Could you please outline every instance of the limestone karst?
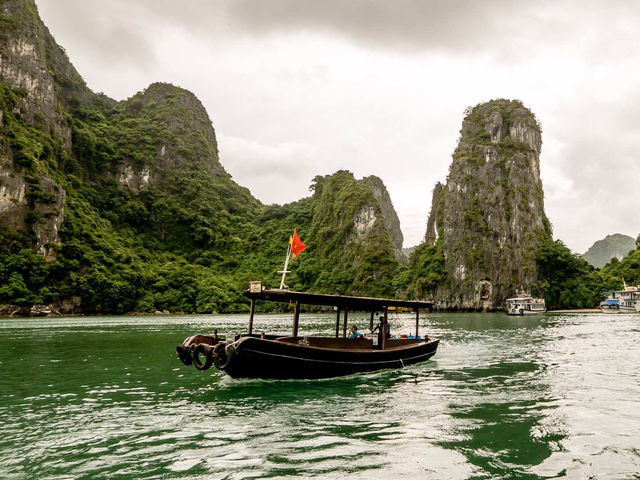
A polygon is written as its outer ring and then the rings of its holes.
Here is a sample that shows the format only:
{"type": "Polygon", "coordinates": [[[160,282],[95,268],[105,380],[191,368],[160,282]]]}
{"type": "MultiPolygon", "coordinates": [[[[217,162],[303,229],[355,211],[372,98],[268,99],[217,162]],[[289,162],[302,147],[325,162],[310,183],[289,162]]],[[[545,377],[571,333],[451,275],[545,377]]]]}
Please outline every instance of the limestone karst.
{"type": "Polygon", "coordinates": [[[481,104],[467,110],[446,182],[435,186],[425,239],[428,244],[441,243],[446,278],[431,292],[440,308],[455,309],[489,309],[500,308],[506,298],[514,293],[517,288],[529,289],[537,280],[536,252],[543,241],[551,238],[551,228],[544,211],[543,189],[540,177],[539,158],[542,143],[540,127],[533,113],[519,101],[500,99],[481,104]]]}

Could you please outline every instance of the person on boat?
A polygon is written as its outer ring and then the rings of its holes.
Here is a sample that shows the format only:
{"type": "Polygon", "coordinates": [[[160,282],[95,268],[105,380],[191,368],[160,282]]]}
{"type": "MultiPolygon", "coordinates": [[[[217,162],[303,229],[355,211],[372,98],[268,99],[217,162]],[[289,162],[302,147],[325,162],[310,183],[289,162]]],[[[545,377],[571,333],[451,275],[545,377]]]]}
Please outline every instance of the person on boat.
{"type": "Polygon", "coordinates": [[[358,328],[356,324],[352,325],[350,330],[350,334],[348,338],[351,339],[362,338],[362,334],[358,332],[358,328]]]}
{"type": "MultiPolygon", "coordinates": [[[[384,317],[383,316],[379,316],[379,322],[377,326],[373,329],[372,333],[376,332],[376,331],[380,332],[382,331],[381,327],[384,321],[384,317]]],[[[390,325],[388,321],[387,322],[385,328],[386,338],[390,338],[391,337],[390,330],[390,325]]]]}

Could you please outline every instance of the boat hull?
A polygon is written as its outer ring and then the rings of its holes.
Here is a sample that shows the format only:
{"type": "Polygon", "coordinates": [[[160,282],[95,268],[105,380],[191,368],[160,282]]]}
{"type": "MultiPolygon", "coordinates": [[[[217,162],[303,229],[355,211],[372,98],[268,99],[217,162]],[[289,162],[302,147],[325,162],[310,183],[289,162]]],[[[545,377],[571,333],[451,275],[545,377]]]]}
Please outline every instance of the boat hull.
{"type": "Polygon", "coordinates": [[[384,350],[350,350],[319,348],[256,338],[244,338],[235,343],[235,353],[223,370],[233,378],[296,379],[313,379],[337,377],[362,372],[367,372],[390,368],[398,368],[426,361],[435,354],[439,341],[432,340],[384,350]]]}
{"type": "Polygon", "coordinates": [[[522,310],[518,311],[507,311],[507,315],[516,316],[522,316],[541,315],[545,314],[546,310],[522,310]]]}
{"type": "Polygon", "coordinates": [[[631,306],[633,307],[627,306],[620,306],[619,310],[621,314],[622,313],[639,313],[638,306],[631,306]]]}

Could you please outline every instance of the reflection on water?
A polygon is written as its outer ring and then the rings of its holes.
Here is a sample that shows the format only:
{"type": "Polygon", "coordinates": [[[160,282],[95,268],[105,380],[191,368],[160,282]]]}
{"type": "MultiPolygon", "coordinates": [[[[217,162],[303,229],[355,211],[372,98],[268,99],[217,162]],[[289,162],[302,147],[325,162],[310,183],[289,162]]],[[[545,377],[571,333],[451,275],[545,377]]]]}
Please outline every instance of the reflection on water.
{"type": "MultiPolygon", "coordinates": [[[[406,368],[326,380],[298,381],[232,380],[214,369],[202,373],[184,366],[175,358],[175,345],[194,332],[232,334],[246,328],[244,316],[92,318],[0,320],[0,470],[2,478],[281,478],[288,477],[415,478],[636,478],[640,468],[640,414],[637,407],[640,396],[640,316],[553,316],[514,319],[501,314],[474,315],[434,314],[424,320],[425,331],[442,339],[437,355],[428,362],[406,368]]],[[[334,315],[304,315],[301,325],[305,335],[330,334],[335,330],[334,315]]],[[[265,315],[257,317],[256,329],[288,334],[291,322],[287,316],[265,315]]],[[[413,327],[413,315],[395,315],[390,319],[395,333],[408,333],[413,327]]],[[[367,326],[368,316],[352,316],[353,322],[367,326]]]]}

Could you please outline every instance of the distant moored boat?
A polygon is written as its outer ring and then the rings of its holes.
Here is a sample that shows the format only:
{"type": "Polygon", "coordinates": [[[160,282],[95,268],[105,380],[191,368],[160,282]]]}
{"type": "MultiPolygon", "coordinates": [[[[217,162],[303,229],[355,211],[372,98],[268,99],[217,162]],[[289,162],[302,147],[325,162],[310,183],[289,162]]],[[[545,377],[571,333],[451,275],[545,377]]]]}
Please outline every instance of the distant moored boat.
{"type": "Polygon", "coordinates": [[[627,286],[627,285],[623,277],[623,290],[607,292],[608,296],[605,301],[601,303],[600,307],[603,313],[636,313],[640,312],[640,285],[633,286],[627,286]]]}
{"type": "Polygon", "coordinates": [[[509,315],[538,315],[546,313],[545,299],[534,298],[529,294],[520,291],[517,296],[506,300],[506,313],[509,315]]]}
{"type": "Polygon", "coordinates": [[[600,308],[602,312],[607,314],[620,313],[620,304],[618,299],[611,298],[607,298],[605,301],[600,304],[600,308]]]}

